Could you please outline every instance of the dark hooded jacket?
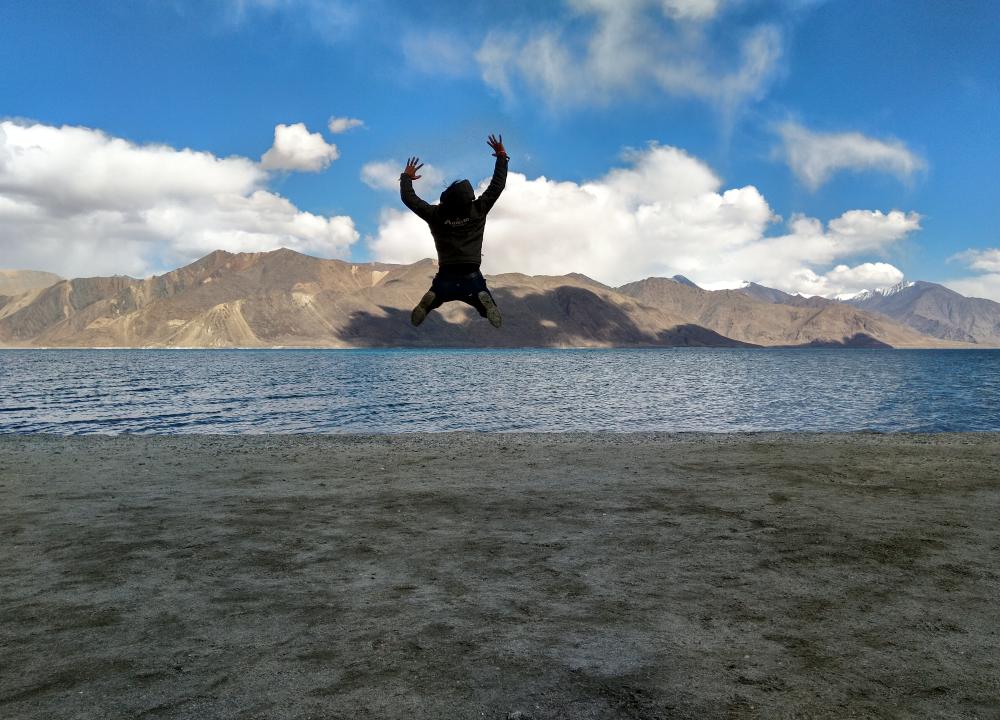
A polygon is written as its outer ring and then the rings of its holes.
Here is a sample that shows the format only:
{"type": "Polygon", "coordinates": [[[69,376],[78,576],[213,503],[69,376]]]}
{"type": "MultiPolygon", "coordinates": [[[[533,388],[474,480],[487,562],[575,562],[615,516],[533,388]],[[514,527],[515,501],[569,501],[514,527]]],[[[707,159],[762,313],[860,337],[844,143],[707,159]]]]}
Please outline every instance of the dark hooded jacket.
{"type": "Polygon", "coordinates": [[[440,265],[477,264],[481,263],[481,253],[486,217],[505,187],[508,159],[501,155],[496,161],[493,177],[488,187],[480,197],[476,199],[472,184],[466,179],[452,185],[441,194],[440,204],[432,205],[419,198],[414,191],[411,180],[404,172],[400,177],[400,189],[402,202],[416,214],[428,223],[436,246],[440,265]]]}

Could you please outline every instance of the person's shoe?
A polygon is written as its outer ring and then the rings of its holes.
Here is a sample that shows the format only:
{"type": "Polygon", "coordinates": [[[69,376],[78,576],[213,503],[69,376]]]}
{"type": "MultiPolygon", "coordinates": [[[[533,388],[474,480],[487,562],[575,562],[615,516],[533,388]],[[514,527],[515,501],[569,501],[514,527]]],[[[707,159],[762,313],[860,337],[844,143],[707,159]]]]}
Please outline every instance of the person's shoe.
{"type": "Polygon", "coordinates": [[[416,307],[411,311],[411,323],[415,326],[419,326],[425,319],[430,310],[430,308],[436,297],[434,292],[429,290],[424,295],[416,307]]]}
{"type": "Polygon", "coordinates": [[[486,310],[486,317],[495,328],[500,328],[502,323],[502,318],[499,310],[491,295],[485,291],[478,292],[478,298],[486,310]]]}

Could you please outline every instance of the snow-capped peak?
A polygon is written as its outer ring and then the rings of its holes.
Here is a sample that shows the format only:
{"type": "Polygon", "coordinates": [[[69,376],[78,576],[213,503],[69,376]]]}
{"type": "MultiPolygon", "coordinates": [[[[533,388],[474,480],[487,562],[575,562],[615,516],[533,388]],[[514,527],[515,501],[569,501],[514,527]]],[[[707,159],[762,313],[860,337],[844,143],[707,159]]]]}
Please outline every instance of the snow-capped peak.
{"type": "Polygon", "coordinates": [[[915,281],[903,281],[892,286],[863,291],[859,293],[845,297],[839,299],[860,302],[880,297],[888,297],[915,285],[915,281]]]}

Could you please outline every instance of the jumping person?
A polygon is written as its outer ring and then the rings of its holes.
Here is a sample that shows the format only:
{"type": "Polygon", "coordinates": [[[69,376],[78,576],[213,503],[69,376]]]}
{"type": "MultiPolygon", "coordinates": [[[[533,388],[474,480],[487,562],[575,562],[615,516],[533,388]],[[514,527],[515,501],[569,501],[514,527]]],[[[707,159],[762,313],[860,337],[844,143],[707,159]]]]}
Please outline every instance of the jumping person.
{"type": "Polygon", "coordinates": [[[496,158],[495,170],[490,184],[480,197],[476,198],[472,185],[467,179],[454,182],[441,193],[439,205],[431,205],[417,196],[411,183],[421,177],[417,173],[423,165],[417,157],[410,158],[400,178],[400,191],[402,202],[429,225],[438,255],[439,268],[431,286],[411,313],[411,323],[417,327],[424,321],[428,313],[446,302],[461,301],[471,305],[497,329],[502,323],[500,312],[480,270],[483,236],[487,215],[504,189],[509,158],[502,143],[502,135],[496,138],[491,134],[487,142],[496,158]]]}

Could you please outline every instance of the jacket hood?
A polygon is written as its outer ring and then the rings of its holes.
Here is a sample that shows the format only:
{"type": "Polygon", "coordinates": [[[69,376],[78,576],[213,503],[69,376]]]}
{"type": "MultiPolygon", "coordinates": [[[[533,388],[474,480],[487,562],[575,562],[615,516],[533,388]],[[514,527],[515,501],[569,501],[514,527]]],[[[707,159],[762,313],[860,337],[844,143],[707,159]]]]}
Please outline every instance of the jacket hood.
{"type": "Polygon", "coordinates": [[[475,195],[474,190],[469,180],[465,179],[452,184],[441,194],[440,199],[442,205],[453,207],[460,207],[472,203],[475,199],[475,195]]]}

